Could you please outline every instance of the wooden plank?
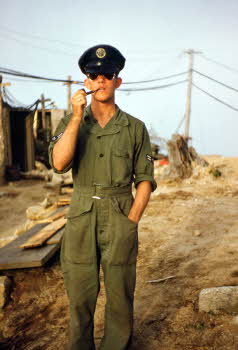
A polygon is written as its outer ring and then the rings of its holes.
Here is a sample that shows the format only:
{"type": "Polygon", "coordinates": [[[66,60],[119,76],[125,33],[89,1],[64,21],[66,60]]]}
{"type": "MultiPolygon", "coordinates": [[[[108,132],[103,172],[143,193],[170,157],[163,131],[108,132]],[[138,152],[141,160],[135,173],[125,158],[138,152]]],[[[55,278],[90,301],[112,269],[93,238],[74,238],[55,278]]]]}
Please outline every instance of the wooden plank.
{"type": "Polygon", "coordinates": [[[64,228],[61,229],[50,238],[46,241],[46,244],[50,245],[54,244],[59,243],[61,242],[64,231],[64,228]]]}
{"type": "Polygon", "coordinates": [[[63,217],[62,217],[59,219],[49,224],[45,227],[41,229],[38,233],[33,236],[26,242],[19,247],[24,249],[29,248],[33,248],[39,246],[40,246],[57,231],[64,226],[67,220],[63,217]]]}
{"type": "Polygon", "coordinates": [[[18,237],[5,246],[0,249],[0,270],[16,269],[23,268],[27,268],[43,266],[55,253],[60,247],[60,242],[55,244],[49,245],[45,245],[39,248],[33,248],[24,250],[18,247],[23,244],[40,230],[46,226],[46,224],[38,224],[18,237]]]}
{"type": "Polygon", "coordinates": [[[63,196],[59,196],[58,200],[61,201],[70,201],[71,200],[71,196],[61,195],[63,196]]]}
{"type": "Polygon", "coordinates": [[[38,223],[50,223],[57,220],[62,217],[65,217],[68,211],[68,206],[62,209],[62,210],[57,212],[50,216],[46,218],[41,220],[37,220],[38,223]]]}
{"type": "Polygon", "coordinates": [[[62,196],[60,197],[59,197],[57,202],[57,206],[67,205],[70,204],[71,200],[71,197],[66,196],[62,196]]]}
{"type": "Polygon", "coordinates": [[[64,194],[72,194],[73,192],[73,188],[71,187],[61,187],[61,193],[64,194]]]}

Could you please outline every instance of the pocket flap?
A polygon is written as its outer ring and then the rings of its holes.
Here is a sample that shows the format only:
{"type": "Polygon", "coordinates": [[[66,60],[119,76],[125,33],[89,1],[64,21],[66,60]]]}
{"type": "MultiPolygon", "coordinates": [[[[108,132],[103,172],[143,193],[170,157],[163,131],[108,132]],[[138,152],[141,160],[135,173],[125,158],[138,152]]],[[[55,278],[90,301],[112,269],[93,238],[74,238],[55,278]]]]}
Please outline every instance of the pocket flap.
{"type": "Polygon", "coordinates": [[[79,216],[91,211],[93,203],[93,199],[91,198],[80,197],[78,200],[74,199],[71,203],[70,208],[68,213],[67,218],[71,218],[79,216]]]}
{"type": "Polygon", "coordinates": [[[130,158],[128,151],[121,149],[114,149],[113,151],[112,149],[112,154],[119,157],[130,158]]]}

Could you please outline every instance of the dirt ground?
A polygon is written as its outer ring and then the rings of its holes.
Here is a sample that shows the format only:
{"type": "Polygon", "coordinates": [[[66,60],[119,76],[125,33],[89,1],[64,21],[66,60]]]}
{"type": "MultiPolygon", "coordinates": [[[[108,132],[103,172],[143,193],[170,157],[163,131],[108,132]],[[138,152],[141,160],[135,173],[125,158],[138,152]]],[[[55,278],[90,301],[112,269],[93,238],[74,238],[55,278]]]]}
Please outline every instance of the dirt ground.
{"type": "MultiPolygon", "coordinates": [[[[163,180],[164,168],[156,166],[156,178],[158,182],[158,189],[154,192],[139,226],[139,236],[140,240],[137,270],[137,282],[135,300],[135,324],[133,350],[238,350],[238,327],[234,322],[234,315],[203,313],[198,311],[198,295],[202,288],[222,286],[233,286],[238,284],[238,222],[237,218],[238,200],[238,158],[225,158],[218,156],[208,156],[208,162],[221,170],[222,176],[217,178],[210,174],[207,168],[195,168],[193,177],[179,183],[163,180]],[[149,283],[148,281],[168,277],[175,276],[161,283],[149,283]]],[[[69,316],[67,296],[64,289],[58,253],[42,268],[1,271],[0,274],[10,276],[14,282],[10,301],[0,313],[0,349],[15,350],[56,350],[64,349],[67,337],[69,316]]],[[[44,187],[44,182],[27,180],[1,187],[0,192],[8,192],[13,194],[2,196],[0,203],[0,221],[2,241],[11,235],[17,225],[24,222],[26,208],[43,200],[48,191],[44,187]]],[[[98,345],[103,333],[103,308],[105,301],[105,293],[102,285],[98,301],[95,319],[95,338],[98,345]]]]}

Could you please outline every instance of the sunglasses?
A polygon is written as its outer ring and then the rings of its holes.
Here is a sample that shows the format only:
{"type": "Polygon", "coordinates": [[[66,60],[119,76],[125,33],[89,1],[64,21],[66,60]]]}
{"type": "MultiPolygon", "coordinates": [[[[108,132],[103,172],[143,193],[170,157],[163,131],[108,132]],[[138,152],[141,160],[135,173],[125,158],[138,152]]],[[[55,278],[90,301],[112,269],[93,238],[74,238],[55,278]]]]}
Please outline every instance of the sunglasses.
{"type": "Polygon", "coordinates": [[[103,76],[108,80],[111,80],[115,78],[116,76],[117,78],[117,74],[115,73],[87,73],[87,77],[91,80],[96,80],[98,76],[102,75],[103,76]]]}

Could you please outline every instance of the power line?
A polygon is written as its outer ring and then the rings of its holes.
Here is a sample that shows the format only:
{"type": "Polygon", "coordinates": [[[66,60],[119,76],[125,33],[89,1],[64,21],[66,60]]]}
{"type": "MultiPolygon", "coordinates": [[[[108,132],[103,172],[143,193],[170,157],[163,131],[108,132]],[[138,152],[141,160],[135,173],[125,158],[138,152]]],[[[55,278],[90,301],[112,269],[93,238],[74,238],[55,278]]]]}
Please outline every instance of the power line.
{"type": "Polygon", "coordinates": [[[68,46],[72,46],[79,47],[80,45],[75,43],[71,43],[57,39],[52,39],[40,36],[40,35],[31,34],[27,33],[20,32],[13,30],[7,28],[7,27],[0,25],[0,29],[4,30],[4,31],[18,35],[27,37],[32,38],[34,38],[47,41],[50,42],[54,42],[62,44],[68,46]]]}
{"type": "Polygon", "coordinates": [[[184,121],[185,121],[186,116],[184,113],[184,115],[180,121],[177,128],[176,129],[175,134],[179,132],[179,130],[181,127],[184,121]]]}
{"type": "Polygon", "coordinates": [[[206,77],[206,78],[211,80],[223,86],[232,90],[236,92],[238,92],[238,89],[232,87],[213,78],[202,73],[198,71],[193,69],[193,71],[201,76],[206,77]]]}
{"type": "Polygon", "coordinates": [[[129,92],[144,91],[155,90],[168,87],[178,85],[186,82],[187,80],[186,78],[185,80],[176,82],[177,83],[173,83],[164,85],[149,87],[145,88],[131,88],[121,89],[117,89],[120,91],[129,92]]]}
{"type": "Polygon", "coordinates": [[[12,40],[20,44],[25,46],[27,45],[33,48],[34,48],[46,51],[49,53],[54,53],[52,54],[59,53],[67,56],[74,57],[75,57],[76,54],[70,54],[64,51],[56,49],[49,48],[43,47],[33,44],[30,43],[24,40],[15,38],[8,35],[7,37],[5,33],[4,35],[4,39],[7,39],[12,40]]]}
{"type": "Polygon", "coordinates": [[[183,72],[167,76],[159,78],[156,78],[148,80],[137,81],[131,82],[125,82],[122,84],[136,84],[145,83],[157,81],[167,79],[174,77],[175,77],[187,74],[187,71],[183,72]]]}
{"type": "Polygon", "coordinates": [[[193,83],[193,86],[207,95],[219,102],[225,105],[233,110],[238,112],[238,108],[234,107],[231,105],[225,102],[213,95],[204,90],[193,83]]]}
{"type": "Polygon", "coordinates": [[[69,82],[77,84],[83,84],[83,81],[70,81],[61,79],[49,78],[40,76],[32,75],[27,73],[16,71],[9,69],[1,67],[0,68],[0,73],[7,74],[5,75],[10,75],[27,78],[31,78],[36,79],[49,81],[60,82],[69,83],[69,82]]]}
{"type": "MultiPolygon", "coordinates": [[[[83,84],[83,81],[75,81],[63,80],[45,77],[33,75],[26,73],[10,69],[6,68],[0,67],[0,73],[16,76],[24,78],[29,78],[41,80],[51,81],[55,82],[72,83],[79,84],[83,84]]],[[[180,76],[185,74],[188,72],[183,72],[179,73],[167,76],[156,78],[148,80],[137,81],[131,82],[126,82],[122,83],[123,85],[130,84],[136,84],[153,82],[168,79],[174,77],[180,76]]]]}
{"type": "Polygon", "coordinates": [[[222,63],[215,60],[211,59],[204,55],[201,55],[199,56],[206,60],[216,64],[220,66],[233,72],[238,73],[238,70],[228,65],[222,63]]]}
{"type": "Polygon", "coordinates": [[[37,84],[42,83],[54,83],[54,81],[39,81],[39,79],[32,79],[28,78],[30,79],[21,78],[23,79],[19,78],[20,79],[16,78],[11,78],[11,77],[7,79],[10,81],[20,82],[23,83],[39,83],[37,84]]]}
{"type": "MultiPolygon", "coordinates": [[[[10,29],[9,28],[2,25],[0,25],[0,30],[13,34],[25,37],[34,38],[50,42],[53,42],[61,44],[70,47],[75,47],[79,48],[80,47],[84,47],[84,46],[74,42],[70,42],[62,40],[50,38],[35,34],[31,34],[24,32],[14,30],[10,29]]],[[[171,55],[171,52],[176,51],[181,51],[184,49],[180,48],[169,48],[161,50],[153,50],[152,52],[151,48],[147,48],[149,49],[138,47],[140,48],[135,48],[133,52],[129,53],[129,55],[134,55],[138,56],[138,53],[148,54],[149,56],[154,55],[171,55]]]]}

